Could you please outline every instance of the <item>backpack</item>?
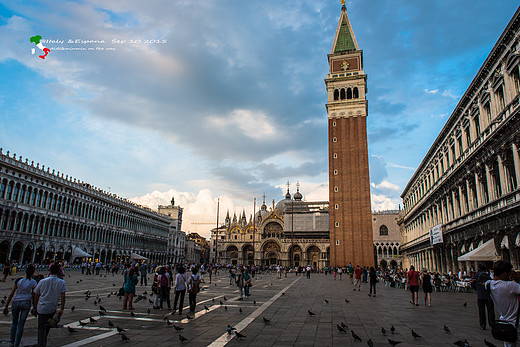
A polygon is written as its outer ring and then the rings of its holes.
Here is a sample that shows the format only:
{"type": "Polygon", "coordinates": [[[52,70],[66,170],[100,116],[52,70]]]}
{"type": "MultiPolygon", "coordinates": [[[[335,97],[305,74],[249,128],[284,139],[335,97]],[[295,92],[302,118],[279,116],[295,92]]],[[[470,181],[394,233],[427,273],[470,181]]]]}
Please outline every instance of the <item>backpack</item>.
{"type": "Polygon", "coordinates": [[[169,282],[167,274],[166,273],[162,275],[161,274],[160,286],[163,287],[168,287],[169,282]]]}
{"type": "Polygon", "coordinates": [[[200,278],[195,279],[192,275],[192,280],[191,293],[196,294],[200,292],[200,285],[201,281],[200,278]]]}

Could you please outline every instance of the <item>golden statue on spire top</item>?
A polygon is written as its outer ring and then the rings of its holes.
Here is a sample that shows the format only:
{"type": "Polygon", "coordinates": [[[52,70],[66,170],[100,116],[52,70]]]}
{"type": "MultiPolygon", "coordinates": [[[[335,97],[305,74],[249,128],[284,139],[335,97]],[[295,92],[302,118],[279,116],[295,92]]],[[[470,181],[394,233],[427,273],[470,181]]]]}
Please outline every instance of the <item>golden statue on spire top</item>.
{"type": "Polygon", "coordinates": [[[345,0],[341,0],[341,3],[344,7],[345,5],[345,0]]]}

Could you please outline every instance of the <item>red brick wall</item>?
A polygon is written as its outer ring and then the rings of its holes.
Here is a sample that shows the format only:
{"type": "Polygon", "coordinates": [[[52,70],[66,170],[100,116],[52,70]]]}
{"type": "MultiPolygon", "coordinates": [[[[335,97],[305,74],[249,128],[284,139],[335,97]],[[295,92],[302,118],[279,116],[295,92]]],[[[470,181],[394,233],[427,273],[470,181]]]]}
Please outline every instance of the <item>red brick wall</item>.
{"type": "Polygon", "coordinates": [[[330,248],[331,266],[353,265],[368,266],[374,266],[373,236],[372,231],[368,158],[366,117],[350,117],[348,118],[335,118],[329,119],[329,205],[330,231],[330,248]],[[337,203],[340,209],[334,208],[337,203]],[[336,222],[339,222],[339,227],[336,227],[336,222]],[[336,245],[336,240],[339,240],[339,245],[336,245]],[[333,174],[336,169],[338,174],[333,174]],[[338,158],[334,158],[335,152],[338,158]],[[332,141],[336,138],[337,142],[332,141]],[[337,187],[338,191],[333,190],[337,187]]]}

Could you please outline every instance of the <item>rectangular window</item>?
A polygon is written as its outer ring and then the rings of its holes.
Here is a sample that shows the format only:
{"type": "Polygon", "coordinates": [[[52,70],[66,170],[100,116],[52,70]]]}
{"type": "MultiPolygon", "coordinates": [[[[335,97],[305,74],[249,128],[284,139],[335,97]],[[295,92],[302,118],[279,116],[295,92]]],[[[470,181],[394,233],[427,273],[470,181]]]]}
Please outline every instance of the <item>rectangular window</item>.
{"type": "Polygon", "coordinates": [[[491,115],[490,106],[490,102],[488,102],[483,106],[484,118],[488,126],[491,121],[491,115]]]}
{"type": "Polygon", "coordinates": [[[468,147],[472,146],[471,145],[471,136],[469,126],[464,130],[467,144],[468,147]]]}
{"type": "Polygon", "coordinates": [[[503,89],[503,85],[499,87],[496,92],[496,96],[498,104],[498,113],[502,112],[502,111],[505,107],[504,93],[503,89]]]}
{"type": "Polygon", "coordinates": [[[476,114],[474,118],[473,117],[473,121],[475,129],[476,136],[479,136],[481,132],[480,127],[480,123],[479,114],[476,114]]]}
{"type": "Polygon", "coordinates": [[[462,138],[460,135],[457,140],[457,144],[459,149],[459,157],[464,152],[462,142],[462,138]]]}

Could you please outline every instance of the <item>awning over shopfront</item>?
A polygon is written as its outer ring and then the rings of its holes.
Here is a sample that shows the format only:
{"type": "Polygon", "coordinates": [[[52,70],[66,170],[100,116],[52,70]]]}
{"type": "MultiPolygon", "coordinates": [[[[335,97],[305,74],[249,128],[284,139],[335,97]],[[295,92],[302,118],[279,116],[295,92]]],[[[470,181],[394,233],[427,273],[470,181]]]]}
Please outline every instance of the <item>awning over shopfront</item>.
{"type": "Polygon", "coordinates": [[[495,261],[501,259],[497,254],[496,251],[493,238],[490,240],[473,250],[459,257],[457,261],[495,261]]]}
{"type": "Polygon", "coordinates": [[[132,253],[130,257],[130,259],[141,260],[147,260],[149,259],[136,253],[132,253]]]}
{"type": "Polygon", "coordinates": [[[85,257],[92,257],[92,255],[86,252],[80,248],[78,247],[74,247],[72,251],[72,258],[85,257]]]}

